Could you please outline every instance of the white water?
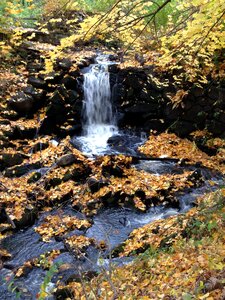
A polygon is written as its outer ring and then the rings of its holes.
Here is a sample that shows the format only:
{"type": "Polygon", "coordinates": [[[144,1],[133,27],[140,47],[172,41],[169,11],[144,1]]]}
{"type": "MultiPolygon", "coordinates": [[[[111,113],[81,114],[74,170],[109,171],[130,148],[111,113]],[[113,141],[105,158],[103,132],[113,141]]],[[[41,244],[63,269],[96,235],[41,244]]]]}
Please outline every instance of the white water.
{"type": "Polygon", "coordinates": [[[109,76],[108,67],[109,63],[103,55],[97,59],[97,63],[92,65],[91,66],[88,72],[84,74],[84,82],[83,86],[84,90],[83,118],[83,136],[78,138],[82,145],[82,151],[86,154],[100,154],[107,149],[107,142],[109,138],[113,135],[118,133],[118,129],[116,125],[116,121],[113,115],[113,110],[111,100],[110,80],[109,76]]]}

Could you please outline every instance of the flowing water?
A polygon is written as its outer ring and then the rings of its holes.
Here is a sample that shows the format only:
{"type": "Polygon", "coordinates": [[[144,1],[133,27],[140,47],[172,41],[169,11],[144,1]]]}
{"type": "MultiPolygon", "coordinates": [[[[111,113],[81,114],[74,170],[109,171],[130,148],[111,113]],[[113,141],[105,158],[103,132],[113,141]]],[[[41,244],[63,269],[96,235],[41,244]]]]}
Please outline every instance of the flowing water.
{"type": "Polygon", "coordinates": [[[107,142],[110,137],[118,133],[118,129],[116,124],[116,120],[114,116],[112,104],[111,99],[110,76],[108,69],[108,65],[112,63],[110,63],[105,56],[101,56],[96,59],[96,63],[91,65],[86,73],[84,73],[84,81],[83,88],[84,92],[83,115],[83,132],[82,137],[76,138],[82,145],[81,150],[86,154],[99,154],[103,152],[107,149],[107,142]]]}
{"type": "Polygon", "coordinates": [[[110,74],[108,70],[109,65],[115,64],[115,62],[109,61],[106,55],[96,57],[96,63],[91,65],[83,70],[84,81],[83,86],[84,94],[83,109],[82,113],[83,121],[83,129],[82,136],[73,138],[72,143],[88,156],[110,154],[117,154],[121,153],[130,155],[134,155],[138,146],[143,143],[146,139],[145,135],[142,133],[136,134],[133,132],[119,130],[117,124],[115,107],[113,107],[110,82],[110,74]],[[112,141],[111,138],[115,138],[112,141]]]}

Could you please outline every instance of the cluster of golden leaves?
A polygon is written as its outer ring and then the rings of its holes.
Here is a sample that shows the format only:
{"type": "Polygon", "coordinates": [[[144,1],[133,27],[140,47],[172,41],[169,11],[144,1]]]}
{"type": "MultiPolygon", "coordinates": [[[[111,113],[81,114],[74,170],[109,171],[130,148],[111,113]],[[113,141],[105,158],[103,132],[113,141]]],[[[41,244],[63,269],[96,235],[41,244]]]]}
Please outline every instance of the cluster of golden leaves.
{"type": "MultiPolygon", "coordinates": [[[[149,139],[143,146],[139,147],[139,151],[144,154],[153,157],[164,157],[173,158],[177,159],[184,160],[191,164],[201,163],[201,165],[211,169],[220,170],[221,172],[225,172],[224,163],[218,156],[212,157],[209,156],[205,153],[199,150],[195,143],[190,141],[187,139],[182,139],[173,134],[163,133],[159,135],[150,135],[149,139]]],[[[224,145],[224,141],[220,140],[220,144],[224,145]]]]}
{"type": "Polygon", "coordinates": [[[39,233],[42,237],[43,241],[47,242],[53,237],[60,236],[66,233],[75,229],[82,229],[90,227],[92,225],[86,220],[78,219],[78,218],[71,216],[66,216],[55,215],[51,216],[47,216],[44,221],[41,225],[35,228],[35,231],[39,233]]]}
{"type": "MultiPolygon", "coordinates": [[[[125,242],[123,251],[121,252],[121,256],[127,256],[136,251],[143,252],[146,248],[151,246],[154,250],[155,249],[168,245],[172,244],[182,238],[182,235],[185,235],[185,231],[188,231],[188,225],[191,219],[194,223],[199,222],[203,224],[213,224],[213,228],[218,227],[224,227],[224,223],[223,216],[225,212],[225,207],[222,208],[220,212],[214,213],[210,212],[211,208],[215,206],[217,201],[219,197],[224,197],[225,193],[225,189],[214,194],[204,195],[204,197],[198,199],[198,208],[193,208],[186,213],[178,216],[172,216],[167,219],[163,220],[158,220],[146,225],[142,228],[136,229],[131,233],[129,239],[125,242]],[[204,208],[202,208],[201,202],[205,203],[204,204],[204,208]],[[165,240],[165,244],[163,244],[165,240]]],[[[201,229],[199,227],[199,232],[201,229]]]]}

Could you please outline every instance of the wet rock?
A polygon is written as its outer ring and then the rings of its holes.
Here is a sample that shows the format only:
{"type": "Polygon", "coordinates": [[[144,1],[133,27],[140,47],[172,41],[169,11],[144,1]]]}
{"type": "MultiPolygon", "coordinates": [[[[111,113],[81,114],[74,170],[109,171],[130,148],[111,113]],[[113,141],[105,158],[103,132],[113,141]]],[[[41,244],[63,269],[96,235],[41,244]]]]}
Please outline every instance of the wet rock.
{"type": "Polygon", "coordinates": [[[195,186],[200,186],[203,182],[204,184],[204,178],[201,172],[201,170],[197,169],[195,170],[187,177],[187,181],[189,181],[193,182],[195,186]]]}
{"type": "Polygon", "coordinates": [[[120,145],[124,145],[125,142],[126,144],[126,140],[124,136],[119,135],[115,135],[111,137],[110,137],[107,142],[110,146],[120,145]]]}
{"type": "Polygon", "coordinates": [[[2,153],[0,157],[0,170],[4,170],[2,169],[10,167],[17,165],[20,165],[23,161],[24,159],[28,157],[28,156],[25,155],[20,153],[11,153],[13,154],[7,153],[2,153]]]}
{"type": "Polygon", "coordinates": [[[212,133],[216,136],[223,134],[225,131],[225,124],[220,122],[216,120],[207,120],[206,123],[206,127],[208,131],[212,133]]]}
{"type": "Polygon", "coordinates": [[[28,79],[28,84],[30,84],[34,87],[40,89],[45,89],[47,85],[45,81],[44,80],[37,77],[31,76],[28,79]]]}
{"type": "Polygon", "coordinates": [[[33,183],[38,181],[42,176],[43,175],[39,172],[33,172],[31,176],[27,181],[27,183],[33,183]]]}
{"type": "Polygon", "coordinates": [[[107,182],[106,182],[102,180],[98,180],[92,177],[88,179],[87,182],[89,188],[92,193],[94,193],[98,191],[103,187],[107,185],[107,182]]]}
{"type": "Polygon", "coordinates": [[[67,75],[62,79],[61,83],[64,84],[67,89],[72,89],[72,90],[76,88],[77,84],[77,80],[71,76],[67,75]]]}
{"type": "Polygon", "coordinates": [[[196,130],[196,125],[192,122],[185,121],[179,120],[181,121],[177,121],[170,127],[171,131],[178,135],[178,136],[183,137],[187,136],[187,135],[196,130]]]}
{"type": "Polygon", "coordinates": [[[79,97],[79,94],[74,90],[68,90],[68,102],[72,104],[74,104],[79,97]]]}
{"type": "Polygon", "coordinates": [[[12,98],[11,99],[8,104],[8,106],[9,108],[14,110],[21,115],[26,115],[32,112],[33,111],[35,102],[32,96],[28,95],[23,92],[19,92],[17,95],[12,98]]]}
{"type": "Polygon", "coordinates": [[[49,146],[48,142],[39,142],[35,144],[32,149],[31,152],[34,153],[39,152],[37,151],[42,151],[48,148],[49,146]]]}
{"type": "Polygon", "coordinates": [[[22,216],[19,220],[14,220],[15,225],[17,229],[18,229],[33,225],[37,217],[37,208],[29,207],[26,207],[22,216]]]}
{"type": "Polygon", "coordinates": [[[31,170],[36,169],[40,169],[42,165],[41,164],[40,162],[36,162],[38,163],[26,164],[20,165],[8,168],[4,171],[4,176],[7,177],[11,178],[12,177],[19,177],[27,173],[31,170]]]}
{"type": "Polygon", "coordinates": [[[81,69],[89,66],[91,62],[90,61],[89,59],[83,59],[76,65],[81,69]]]}
{"type": "Polygon", "coordinates": [[[67,154],[63,156],[57,161],[57,165],[61,167],[70,165],[76,162],[77,160],[75,155],[73,154],[67,154]]]}
{"type": "MultiPolygon", "coordinates": [[[[34,88],[32,85],[27,86],[24,90],[24,93],[31,96],[35,101],[39,101],[43,100],[46,95],[46,91],[39,89],[34,88]]],[[[36,105],[38,104],[36,103],[35,103],[36,105]]]]}
{"type": "Polygon", "coordinates": [[[58,67],[65,71],[69,71],[69,70],[72,66],[73,65],[70,59],[64,58],[58,61],[58,67]]]}
{"type": "Polygon", "coordinates": [[[111,73],[118,73],[119,69],[118,65],[114,64],[108,66],[108,71],[111,73]]]}

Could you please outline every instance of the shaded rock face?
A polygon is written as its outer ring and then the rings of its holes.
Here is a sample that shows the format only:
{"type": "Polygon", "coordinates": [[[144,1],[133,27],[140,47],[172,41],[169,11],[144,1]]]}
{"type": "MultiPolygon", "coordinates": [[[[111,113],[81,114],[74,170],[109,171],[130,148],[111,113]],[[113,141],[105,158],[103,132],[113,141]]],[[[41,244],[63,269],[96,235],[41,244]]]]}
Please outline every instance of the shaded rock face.
{"type": "MultiPolygon", "coordinates": [[[[166,130],[173,132],[182,137],[184,137],[196,130],[205,128],[216,136],[224,136],[225,132],[225,87],[213,84],[203,89],[195,86],[188,87],[188,93],[183,100],[182,106],[174,107],[171,101],[171,96],[175,95],[178,89],[174,83],[168,78],[162,76],[154,75],[151,67],[146,67],[142,69],[131,67],[124,69],[120,69],[118,65],[110,65],[109,67],[112,98],[113,105],[117,116],[118,125],[123,128],[128,126],[138,127],[147,132],[151,130],[159,132],[166,130]]],[[[85,57],[79,64],[67,58],[59,59],[55,62],[54,71],[49,74],[44,74],[40,73],[44,67],[44,62],[39,59],[40,63],[29,61],[27,67],[30,75],[28,77],[28,86],[12,98],[8,103],[8,107],[12,112],[8,114],[8,120],[13,119],[17,119],[22,116],[27,117],[31,116],[43,107],[47,107],[45,118],[40,122],[39,134],[56,134],[63,137],[80,133],[82,129],[81,125],[83,100],[83,76],[79,69],[85,68],[93,62],[94,57],[87,58],[85,57]]],[[[13,132],[10,136],[14,137],[17,132],[13,132]]]]}
{"type": "Polygon", "coordinates": [[[224,111],[225,107],[225,88],[218,84],[212,84],[208,87],[202,88],[191,85],[188,89],[188,93],[183,100],[182,106],[174,107],[171,102],[171,96],[176,94],[178,89],[173,82],[166,78],[162,78],[154,77],[151,69],[146,68],[141,70],[136,68],[126,68],[128,69],[117,70],[116,76],[113,72],[111,82],[113,83],[112,92],[112,98],[117,107],[118,114],[120,118],[119,122],[121,126],[140,126],[146,131],[154,130],[161,132],[167,129],[182,137],[186,136],[192,132],[199,129],[201,130],[205,128],[216,136],[223,136],[225,132],[225,115],[224,111]]]}

